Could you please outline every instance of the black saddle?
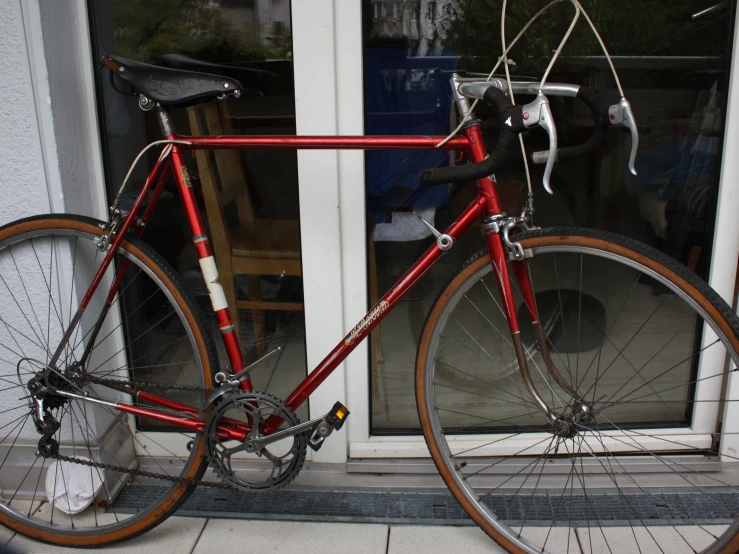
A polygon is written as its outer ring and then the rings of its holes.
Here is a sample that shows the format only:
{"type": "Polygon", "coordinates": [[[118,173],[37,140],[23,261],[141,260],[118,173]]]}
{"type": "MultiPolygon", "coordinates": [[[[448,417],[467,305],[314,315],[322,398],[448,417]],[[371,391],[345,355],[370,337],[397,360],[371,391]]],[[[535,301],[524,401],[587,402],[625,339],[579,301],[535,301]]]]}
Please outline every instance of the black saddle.
{"type": "Polygon", "coordinates": [[[125,58],[114,56],[105,56],[101,62],[119,78],[125,81],[133,88],[135,92],[163,105],[181,107],[186,107],[220,97],[233,96],[237,97],[241,94],[242,86],[240,82],[234,79],[212,74],[176,69],[172,69],[134,61],[125,58]]]}

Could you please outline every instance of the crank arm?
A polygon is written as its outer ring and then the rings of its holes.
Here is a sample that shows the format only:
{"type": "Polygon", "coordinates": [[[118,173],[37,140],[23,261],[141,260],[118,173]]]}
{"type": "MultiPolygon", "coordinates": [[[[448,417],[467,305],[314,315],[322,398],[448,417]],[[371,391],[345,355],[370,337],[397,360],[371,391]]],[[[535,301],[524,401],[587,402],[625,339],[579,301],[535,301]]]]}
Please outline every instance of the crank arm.
{"type": "Polygon", "coordinates": [[[330,411],[325,415],[319,418],[279,431],[267,436],[250,439],[244,442],[253,447],[254,451],[259,452],[263,447],[287,437],[291,437],[298,434],[310,432],[309,445],[315,450],[319,449],[323,442],[333,431],[341,429],[350,412],[340,402],[336,402],[330,411]]]}
{"type": "Polygon", "coordinates": [[[314,419],[280,431],[267,436],[255,438],[246,442],[251,442],[257,450],[261,450],[264,447],[285,438],[308,432],[312,432],[320,423],[324,421],[326,416],[322,416],[322,417],[314,419]]]}

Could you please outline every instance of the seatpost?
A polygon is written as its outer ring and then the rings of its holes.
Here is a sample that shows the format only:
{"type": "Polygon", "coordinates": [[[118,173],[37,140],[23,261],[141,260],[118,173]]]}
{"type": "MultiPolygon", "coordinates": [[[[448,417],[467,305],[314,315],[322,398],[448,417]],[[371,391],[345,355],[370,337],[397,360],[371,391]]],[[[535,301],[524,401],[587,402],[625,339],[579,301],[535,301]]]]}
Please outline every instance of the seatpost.
{"type": "Polygon", "coordinates": [[[176,134],[174,128],[170,115],[166,108],[165,108],[160,105],[158,105],[156,109],[157,119],[159,123],[160,128],[164,137],[169,138],[176,134]]]}

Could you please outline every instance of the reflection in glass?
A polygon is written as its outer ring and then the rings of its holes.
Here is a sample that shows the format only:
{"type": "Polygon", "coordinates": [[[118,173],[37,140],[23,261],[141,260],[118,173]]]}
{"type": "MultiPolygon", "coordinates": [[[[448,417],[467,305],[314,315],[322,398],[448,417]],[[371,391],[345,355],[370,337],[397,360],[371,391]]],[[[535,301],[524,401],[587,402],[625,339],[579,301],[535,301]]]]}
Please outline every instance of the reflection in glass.
{"type": "MultiPolygon", "coordinates": [[[[555,196],[541,191],[541,166],[532,167],[537,226],[572,225],[602,228],[630,236],[665,251],[704,277],[709,267],[724,124],[725,99],[734,5],[693,19],[707,5],[696,0],[661,2],[626,0],[622,2],[590,2],[584,4],[609,49],[639,125],[640,139],[636,178],[626,171],[629,135],[611,129],[601,149],[589,158],[557,163],[552,180],[555,196]]],[[[366,132],[446,134],[458,121],[446,84],[452,71],[490,72],[500,54],[500,4],[473,0],[380,2],[364,0],[365,114],[366,132]]],[[[410,212],[413,208],[438,227],[447,226],[476,195],[475,182],[416,190],[418,170],[450,163],[450,158],[437,152],[414,154],[391,152],[367,156],[367,204],[371,305],[431,242],[410,212]]],[[[414,404],[415,351],[426,314],[445,283],[469,256],[485,246],[478,233],[471,229],[380,326],[370,353],[372,389],[372,433],[418,432],[418,422],[414,404]]],[[[548,80],[590,86],[607,105],[617,103],[619,96],[599,47],[583,22],[576,29],[548,80]]],[[[536,23],[510,53],[512,78],[539,79],[572,19],[572,6],[562,2],[536,23]]],[[[586,109],[571,99],[551,98],[561,145],[583,144],[592,131],[592,122],[586,109]]],[[[527,192],[522,164],[514,160],[496,175],[505,212],[519,213],[524,204],[527,192]]],[[[509,2],[506,26],[509,41],[547,1],[509,2]]],[[[499,132],[484,106],[478,110],[489,151],[493,147],[499,132]]],[[[529,151],[546,149],[546,135],[535,131],[524,136],[529,151]]],[[[610,308],[603,307],[605,320],[613,318],[610,308]]],[[[520,95],[519,103],[530,100],[520,95]]]]}

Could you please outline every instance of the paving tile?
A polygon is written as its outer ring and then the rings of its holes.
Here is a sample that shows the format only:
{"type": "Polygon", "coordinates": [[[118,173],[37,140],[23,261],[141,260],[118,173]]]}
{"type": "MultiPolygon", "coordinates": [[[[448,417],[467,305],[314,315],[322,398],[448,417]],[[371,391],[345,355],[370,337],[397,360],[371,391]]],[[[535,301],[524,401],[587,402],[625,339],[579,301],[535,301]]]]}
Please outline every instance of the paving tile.
{"type": "Polygon", "coordinates": [[[505,550],[492,541],[482,530],[476,527],[458,527],[400,526],[393,525],[390,530],[387,554],[405,554],[412,553],[435,554],[439,553],[490,554],[505,553],[505,550]]]}
{"type": "MultiPolygon", "coordinates": [[[[203,518],[170,517],[157,527],[145,534],[129,541],[106,548],[94,550],[98,553],[120,553],[165,552],[190,553],[194,548],[207,521],[203,518]]],[[[75,549],[57,547],[34,541],[17,534],[8,544],[13,551],[22,554],[68,554],[75,549]]]]}
{"type": "Polygon", "coordinates": [[[305,554],[324,554],[328,552],[350,552],[354,554],[385,554],[387,542],[388,526],[376,524],[353,524],[331,523],[255,521],[243,520],[211,519],[207,524],[198,542],[193,554],[211,554],[215,544],[219,554],[240,554],[265,552],[291,554],[298,552],[305,554]]]}
{"type": "Polygon", "coordinates": [[[3,526],[0,526],[0,545],[4,546],[12,539],[15,534],[15,532],[3,526]]]}
{"type": "Polygon", "coordinates": [[[705,526],[658,526],[643,528],[616,527],[606,527],[601,530],[597,529],[578,528],[577,532],[584,554],[599,554],[603,552],[638,552],[646,554],[669,552],[669,554],[690,554],[704,549],[714,540],[712,536],[718,536],[725,530],[727,526],[715,525],[705,526]]]}
{"type": "Polygon", "coordinates": [[[522,537],[541,549],[552,554],[581,554],[581,550],[578,543],[578,538],[575,529],[561,527],[557,528],[543,527],[525,527],[521,533],[522,537]]]}

